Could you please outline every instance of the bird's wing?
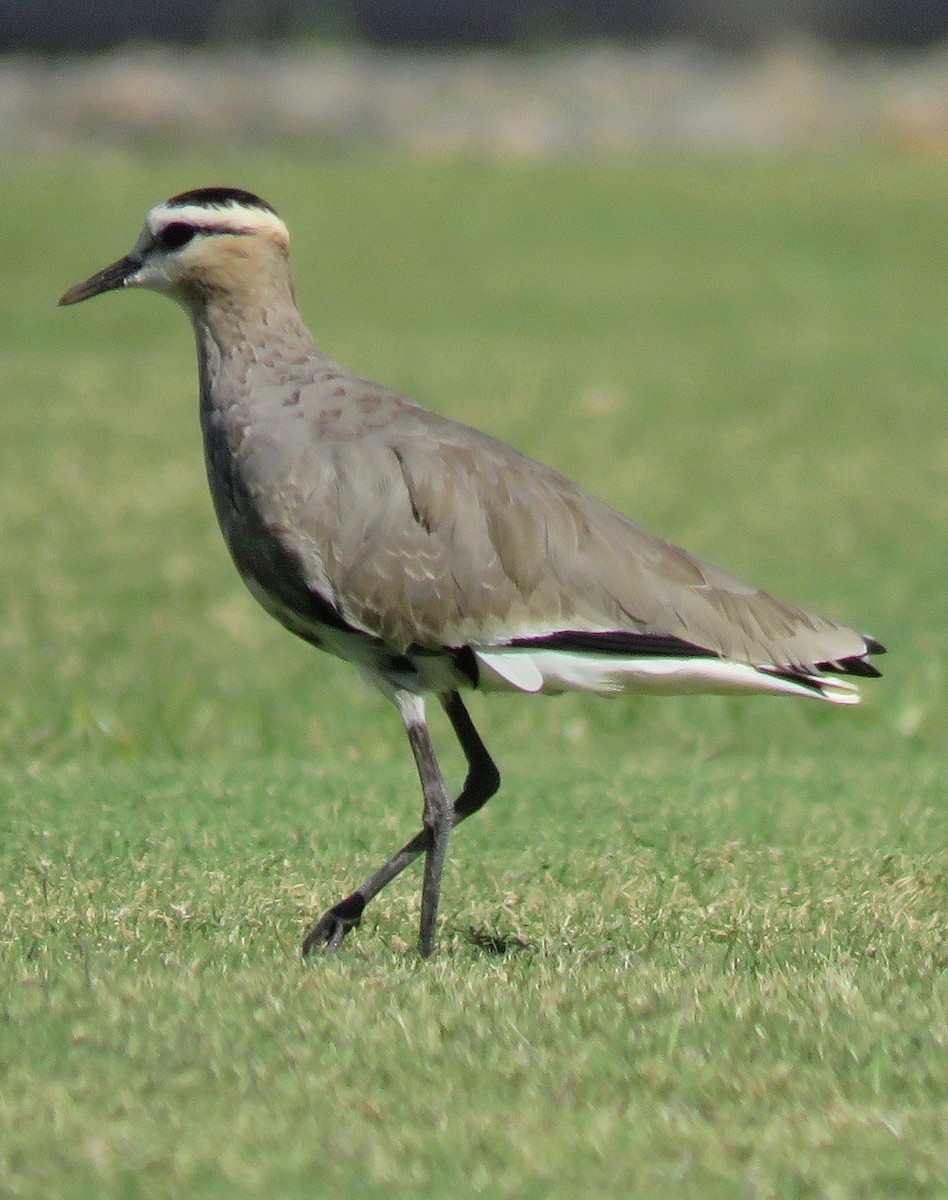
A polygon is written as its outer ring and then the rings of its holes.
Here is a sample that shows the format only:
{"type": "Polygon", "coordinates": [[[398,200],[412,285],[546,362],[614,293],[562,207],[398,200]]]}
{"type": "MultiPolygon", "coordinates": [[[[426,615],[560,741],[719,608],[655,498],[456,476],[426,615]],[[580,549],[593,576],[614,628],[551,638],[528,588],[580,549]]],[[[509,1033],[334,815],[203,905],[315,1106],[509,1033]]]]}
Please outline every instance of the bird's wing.
{"type": "Polygon", "coordinates": [[[842,625],[775,598],[636,525],[568,479],[493,438],[349,378],[336,409],[319,406],[285,452],[280,517],[283,539],[300,563],[309,585],[338,609],[348,623],[399,649],[522,644],[570,648],[569,641],[607,648],[598,638],[614,635],[609,653],[638,646],[669,654],[682,647],[741,662],[807,671],[820,665],[853,662],[872,649],[871,641],[842,625]],[[351,403],[359,393],[371,399],[367,406],[351,403]]]}

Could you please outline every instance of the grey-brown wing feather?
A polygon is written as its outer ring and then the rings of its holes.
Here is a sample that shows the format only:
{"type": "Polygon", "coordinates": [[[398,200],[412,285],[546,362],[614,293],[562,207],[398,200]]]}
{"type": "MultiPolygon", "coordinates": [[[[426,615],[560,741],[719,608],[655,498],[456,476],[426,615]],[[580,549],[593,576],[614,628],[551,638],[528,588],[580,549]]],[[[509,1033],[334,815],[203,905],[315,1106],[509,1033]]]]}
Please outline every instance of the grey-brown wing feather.
{"type": "Polygon", "coordinates": [[[568,479],[485,434],[422,409],[355,377],[333,375],[332,396],[319,380],[304,390],[291,415],[251,424],[238,454],[239,470],[263,506],[263,522],[299,564],[308,585],[336,606],[347,622],[398,649],[493,644],[560,630],[619,631],[677,638],[738,661],[803,669],[865,653],[866,639],[846,627],[774,598],[640,527],[568,479]]]}

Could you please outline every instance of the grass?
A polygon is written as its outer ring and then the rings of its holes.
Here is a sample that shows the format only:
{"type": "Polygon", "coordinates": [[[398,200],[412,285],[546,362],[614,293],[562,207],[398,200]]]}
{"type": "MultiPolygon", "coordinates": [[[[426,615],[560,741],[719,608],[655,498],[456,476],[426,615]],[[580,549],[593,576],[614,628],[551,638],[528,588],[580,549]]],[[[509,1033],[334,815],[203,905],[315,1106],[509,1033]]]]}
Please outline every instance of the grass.
{"type": "MultiPolygon", "coordinates": [[[[0,473],[0,641],[7,684],[0,722],[0,1195],[15,1197],[451,1196],[582,1197],[935,1197],[946,1193],[945,791],[948,466],[944,268],[948,180],[940,163],[867,153],[861,157],[681,159],[523,166],[357,159],[109,157],[0,166],[2,469],[0,473]],[[769,699],[472,700],[472,711],[505,776],[502,794],[455,838],[446,887],[442,954],[427,964],[414,956],[418,875],[382,894],[339,959],[301,965],[296,950],[307,923],[415,828],[421,803],[398,719],[343,666],[292,641],[245,596],[215,531],[200,464],[192,345],[180,313],[153,296],[111,297],[66,313],[52,307],[62,289],[127,250],[146,206],[178,189],[227,179],[259,191],[278,204],[294,231],[301,302],[323,345],[339,358],[504,437],[583,480],[638,519],[778,592],[851,620],[891,644],[885,673],[857,712],[769,699]]],[[[461,763],[437,724],[452,774],[461,763]]]]}

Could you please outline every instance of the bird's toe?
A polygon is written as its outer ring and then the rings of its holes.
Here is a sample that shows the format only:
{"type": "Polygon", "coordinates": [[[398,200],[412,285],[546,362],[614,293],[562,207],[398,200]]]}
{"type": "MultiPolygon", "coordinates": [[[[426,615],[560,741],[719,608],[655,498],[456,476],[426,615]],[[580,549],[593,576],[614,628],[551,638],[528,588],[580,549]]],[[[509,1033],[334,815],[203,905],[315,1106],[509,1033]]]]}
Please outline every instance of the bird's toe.
{"type": "Polygon", "coordinates": [[[327,955],[337,952],[349,932],[360,924],[365,901],[359,893],[353,893],[327,911],[305,937],[302,947],[302,955],[306,957],[318,951],[327,955]]]}

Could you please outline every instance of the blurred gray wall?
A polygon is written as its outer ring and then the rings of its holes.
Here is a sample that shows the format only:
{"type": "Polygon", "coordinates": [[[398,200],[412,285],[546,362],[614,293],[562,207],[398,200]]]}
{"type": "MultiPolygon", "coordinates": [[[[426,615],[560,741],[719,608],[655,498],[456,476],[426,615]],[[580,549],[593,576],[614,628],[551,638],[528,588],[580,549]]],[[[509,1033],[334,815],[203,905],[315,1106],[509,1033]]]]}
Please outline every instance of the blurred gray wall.
{"type": "Polygon", "coordinates": [[[793,37],[812,37],[833,45],[922,46],[948,37],[948,0],[147,0],[0,0],[0,49],[55,51],[101,50],[132,42],[202,45],[267,42],[300,36],[367,41],[378,45],[420,48],[468,45],[528,47],[566,41],[609,38],[624,41],[690,39],[724,49],[739,50],[793,37]]]}

